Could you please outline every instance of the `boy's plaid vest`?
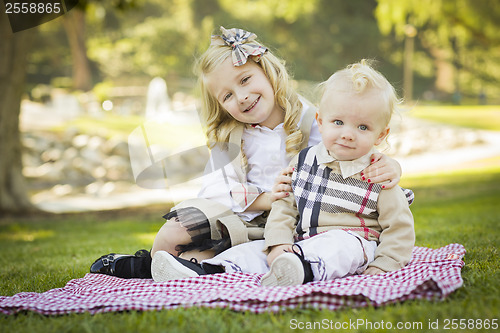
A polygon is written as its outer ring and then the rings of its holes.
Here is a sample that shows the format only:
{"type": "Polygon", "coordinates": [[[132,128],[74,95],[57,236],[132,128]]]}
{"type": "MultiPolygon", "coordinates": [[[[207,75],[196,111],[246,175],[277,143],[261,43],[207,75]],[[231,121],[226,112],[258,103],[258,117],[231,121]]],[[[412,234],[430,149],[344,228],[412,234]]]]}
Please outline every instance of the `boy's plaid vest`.
{"type": "MultiPolygon", "coordinates": [[[[299,219],[296,229],[297,239],[299,240],[316,235],[319,224],[319,217],[322,211],[330,213],[352,213],[360,219],[360,228],[348,228],[348,230],[374,233],[376,231],[363,229],[363,218],[378,219],[377,204],[379,194],[382,189],[382,185],[367,182],[350,177],[344,179],[341,175],[318,163],[316,156],[316,145],[302,150],[299,154],[296,170],[292,176],[292,186],[296,201],[299,215],[299,219]]],[[[411,190],[403,189],[410,205],[413,201],[414,195],[411,190]]]]}

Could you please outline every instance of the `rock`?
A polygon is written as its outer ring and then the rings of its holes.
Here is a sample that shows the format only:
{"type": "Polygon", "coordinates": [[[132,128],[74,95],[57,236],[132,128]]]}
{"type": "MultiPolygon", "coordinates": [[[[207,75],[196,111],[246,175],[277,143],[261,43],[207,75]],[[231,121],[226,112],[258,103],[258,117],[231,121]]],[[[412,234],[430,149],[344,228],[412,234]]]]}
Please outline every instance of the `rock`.
{"type": "Polygon", "coordinates": [[[60,181],[64,175],[63,171],[64,167],[64,163],[60,161],[57,161],[53,163],[51,162],[45,163],[37,167],[26,170],[31,178],[42,178],[48,181],[60,181]]]}
{"type": "Polygon", "coordinates": [[[100,166],[99,166],[95,168],[94,168],[91,173],[93,177],[97,179],[101,179],[105,177],[107,173],[106,169],[104,167],[100,166]]]}
{"type": "Polygon", "coordinates": [[[106,182],[98,181],[92,183],[85,187],[85,193],[98,197],[103,197],[113,192],[115,188],[115,186],[113,182],[106,182]]]}
{"type": "Polygon", "coordinates": [[[116,155],[128,158],[129,154],[129,152],[128,143],[120,140],[114,139],[109,139],[108,141],[104,143],[104,144],[102,152],[108,156],[116,155]]]}
{"type": "Polygon", "coordinates": [[[93,149],[90,147],[86,146],[80,150],[80,155],[86,162],[87,163],[93,167],[94,167],[101,164],[102,162],[102,155],[99,150],[93,149]]]}
{"type": "Polygon", "coordinates": [[[106,140],[101,137],[97,136],[92,136],[88,141],[87,148],[94,150],[101,150],[103,145],[106,141],[106,140]]]}
{"type": "Polygon", "coordinates": [[[45,151],[41,154],[41,160],[44,162],[54,162],[60,160],[62,156],[62,149],[52,148],[45,151]]]}
{"type": "Polygon", "coordinates": [[[106,171],[106,177],[110,180],[116,181],[121,180],[134,180],[131,176],[131,168],[128,159],[114,155],[116,156],[109,156],[103,160],[103,166],[106,171]]]}
{"type": "Polygon", "coordinates": [[[69,184],[56,184],[51,190],[52,193],[57,196],[65,196],[71,194],[73,191],[73,186],[72,186],[69,184]]]}
{"type": "Polygon", "coordinates": [[[89,141],[89,136],[87,135],[82,134],[75,136],[72,140],[72,146],[76,148],[80,149],[86,146],[88,146],[87,145],[89,141]]]}
{"type": "Polygon", "coordinates": [[[77,157],[78,157],[79,153],[77,149],[74,147],[69,147],[63,152],[62,159],[69,161],[71,161],[77,157]]]}

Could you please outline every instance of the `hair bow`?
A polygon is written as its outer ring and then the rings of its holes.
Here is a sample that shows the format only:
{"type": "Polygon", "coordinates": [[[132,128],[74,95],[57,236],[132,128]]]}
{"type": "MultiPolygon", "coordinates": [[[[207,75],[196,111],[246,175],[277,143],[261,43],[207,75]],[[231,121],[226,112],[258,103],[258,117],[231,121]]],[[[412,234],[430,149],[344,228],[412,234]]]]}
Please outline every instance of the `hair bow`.
{"type": "Polygon", "coordinates": [[[244,30],[235,28],[231,29],[226,29],[221,26],[222,35],[213,35],[211,39],[211,45],[226,45],[232,47],[232,58],[234,66],[240,66],[246,64],[248,56],[255,56],[257,61],[259,61],[261,56],[267,51],[267,48],[259,45],[250,43],[258,37],[255,34],[244,30]]]}

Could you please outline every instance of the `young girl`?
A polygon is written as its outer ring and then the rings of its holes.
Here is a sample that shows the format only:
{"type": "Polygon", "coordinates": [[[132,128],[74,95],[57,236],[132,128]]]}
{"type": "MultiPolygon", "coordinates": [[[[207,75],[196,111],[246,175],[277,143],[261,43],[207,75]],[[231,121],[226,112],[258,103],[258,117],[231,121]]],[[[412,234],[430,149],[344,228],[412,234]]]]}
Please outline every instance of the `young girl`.
{"type": "MultiPolygon", "coordinates": [[[[212,37],[211,45],[197,62],[202,105],[202,118],[207,129],[208,144],[212,151],[211,169],[217,169],[205,177],[205,184],[197,199],[188,200],[176,206],[165,217],[166,221],[157,234],[151,252],[139,251],[135,256],[110,254],[97,259],[91,267],[91,272],[108,274],[126,278],[136,277],[143,278],[151,277],[151,258],[158,252],[164,255],[204,260],[232,246],[255,239],[262,239],[267,216],[273,202],[289,195],[292,169],[287,167],[292,157],[303,148],[319,143],[321,137],[314,116],[316,110],[293,90],[291,82],[283,62],[257,41],[255,34],[239,29],[225,29],[221,27],[222,35],[212,37]]],[[[388,182],[385,186],[390,189],[399,182],[401,171],[398,163],[382,154],[374,154],[371,158],[372,165],[364,170],[364,176],[372,182],[388,182]]],[[[163,267],[160,257],[156,262],[158,279],[170,279],[163,267]]]]}

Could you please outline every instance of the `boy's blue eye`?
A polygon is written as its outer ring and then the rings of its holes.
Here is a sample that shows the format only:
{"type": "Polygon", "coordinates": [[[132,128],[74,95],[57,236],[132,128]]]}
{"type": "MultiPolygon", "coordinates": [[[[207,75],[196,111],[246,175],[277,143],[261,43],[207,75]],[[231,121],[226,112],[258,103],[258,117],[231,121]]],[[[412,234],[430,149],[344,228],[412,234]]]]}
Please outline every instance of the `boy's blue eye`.
{"type": "Polygon", "coordinates": [[[334,120],[333,122],[334,124],[339,126],[342,125],[343,125],[343,121],[339,120],[334,120]]]}
{"type": "Polygon", "coordinates": [[[231,93],[227,93],[229,94],[224,95],[223,100],[223,102],[227,101],[231,96],[231,93]]]}
{"type": "Polygon", "coordinates": [[[365,125],[360,125],[358,128],[363,131],[369,130],[367,129],[369,128],[365,125]]]}
{"type": "Polygon", "coordinates": [[[245,76],[247,77],[244,77],[241,81],[242,84],[246,83],[250,78],[250,76],[245,76]]]}

